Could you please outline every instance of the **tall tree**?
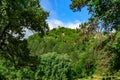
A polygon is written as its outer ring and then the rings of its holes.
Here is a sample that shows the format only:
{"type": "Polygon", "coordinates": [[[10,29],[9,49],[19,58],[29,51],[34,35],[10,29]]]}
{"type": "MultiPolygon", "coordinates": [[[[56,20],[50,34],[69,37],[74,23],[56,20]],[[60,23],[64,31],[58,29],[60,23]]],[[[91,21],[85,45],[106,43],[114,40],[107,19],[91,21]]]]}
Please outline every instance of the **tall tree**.
{"type": "Polygon", "coordinates": [[[80,11],[83,7],[87,6],[89,13],[92,14],[91,18],[95,19],[93,20],[99,22],[98,26],[99,25],[103,26],[101,27],[107,30],[107,31],[111,31],[109,30],[114,29],[119,30],[120,28],[120,7],[119,3],[120,5],[120,0],[71,0],[72,2],[72,4],[70,6],[73,11],[80,11]]]}
{"type": "Polygon", "coordinates": [[[45,20],[46,20],[49,14],[46,12],[41,8],[39,0],[0,0],[0,55],[1,53],[3,57],[4,56],[8,58],[16,63],[21,62],[20,60],[24,60],[28,59],[27,56],[29,56],[29,50],[27,48],[27,41],[24,39],[25,33],[26,32],[25,29],[33,30],[31,31],[37,32],[41,35],[42,35],[47,31],[49,30],[48,25],[45,20]],[[18,62],[15,62],[15,61],[19,60],[18,62]]]}

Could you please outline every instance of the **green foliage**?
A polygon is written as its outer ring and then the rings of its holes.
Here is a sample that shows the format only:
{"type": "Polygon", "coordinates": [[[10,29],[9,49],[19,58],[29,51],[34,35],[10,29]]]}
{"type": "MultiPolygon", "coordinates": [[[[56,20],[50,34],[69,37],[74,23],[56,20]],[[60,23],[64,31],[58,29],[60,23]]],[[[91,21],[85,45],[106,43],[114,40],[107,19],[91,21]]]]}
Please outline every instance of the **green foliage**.
{"type": "Polygon", "coordinates": [[[107,73],[112,74],[116,73],[115,75],[119,76],[120,68],[119,69],[120,61],[120,34],[119,30],[120,26],[120,4],[119,6],[120,2],[119,0],[72,0],[71,9],[74,11],[78,11],[82,9],[83,7],[87,6],[88,10],[92,14],[90,20],[89,18],[89,22],[81,24],[79,29],[72,29],[61,27],[56,28],[48,32],[49,29],[46,20],[48,16],[48,12],[46,12],[42,9],[40,5],[39,0],[0,0],[0,79],[7,80],[33,80],[37,79],[44,80],[72,80],[74,79],[87,77],[93,75],[97,71],[103,74],[103,73],[107,73]],[[26,28],[27,29],[35,32],[37,33],[31,36],[27,39],[24,38],[26,28]],[[110,29],[115,29],[117,33],[112,33],[108,35],[105,35],[111,31],[113,31],[110,29]],[[104,34],[100,31],[105,30],[104,34]],[[43,38],[44,33],[45,35],[43,38]]]}
{"type": "Polygon", "coordinates": [[[90,38],[86,36],[87,37],[83,36],[80,36],[81,32],[77,32],[77,30],[75,30],[64,28],[57,28],[59,29],[54,29],[47,33],[49,34],[43,37],[45,38],[38,39],[37,34],[35,34],[29,37],[28,41],[29,45],[30,50],[31,48],[31,54],[33,55],[37,55],[33,52],[37,52],[38,57],[39,56],[44,53],[47,54],[49,52],[56,52],[62,55],[64,53],[68,54],[73,63],[72,66],[76,65],[74,66],[76,67],[72,67],[75,74],[73,75],[76,76],[78,79],[78,77],[82,77],[90,75],[94,73],[95,67],[94,54],[93,56],[94,52],[94,47],[96,46],[95,43],[95,39],[92,37],[90,38]],[[66,35],[62,36],[62,34],[63,33],[66,35]],[[36,37],[36,39],[33,39],[33,37],[36,37]],[[37,49],[34,48],[37,47],[37,49]],[[82,54],[85,53],[84,55],[82,54]],[[34,46],[35,45],[37,46],[34,46]]]}
{"type": "Polygon", "coordinates": [[[79,61],[76,61],[78,62],[73,65],[76,67],[73,67],[74,74],[76,77],[77,78],[81,78],[89,76],[93,74],[95,70],[95,63],[94,59],[93,59],[89,56],[87,56],[89,55],[85,53],[81,53],[80,55],[79,53],[79,61]]]}
{"type": "Polygon", "coordinates": [[[48,25],[46,22],[46,20],[48,16],[48,12],[46,12],[41,8],[39,0],[4,0],[0,0],[0,79],[1,77],[6,79],[9,80],[15,79],[16,80],[33,80],[34,78],[34,73],[31,67],[32,66],[35,71],[35,69],[37,65],[37,58],[35,59],[36,58],[30,56],[30,51],[28,48],[27,40],[24,38],[26,30],[27,29],[38,33],[40,37],[41,36],[42,36],[49,30],[48,25]]]}
{"type": "MultiPolygon", "coordinates": [[[[84,34],[77,30],[65,28],[57,28],[59,29],[54,29],[48,32],[45,36],[41,38],[38,33],[35,34],[29,37],[27,41],[28,41],[28,47],[30,50],[31,55],[27,58],[24,54],[18,56],[23,56],[23,60],[22,58],[15,58],[16,61],[14,62],[18,63],[18,61],[20,61],[18,65],[14,66],[14,64],[9,61],[4,60],[6,59],[2,59],[4,55],[0,55],[1,62],[0,67],[0,73],[1,77],[7,79],[7,80],[14,79],[20,79],[30,80],[37,79],[41,79],[46,80],[44,79],[59,80],[61,79],[64,80],[74,79],[83,78],[81,79],[89,77],[95,74],[99,74],[103,76],[104,73],[114,74],[114,72],[117,73],[115,72],[119,73],[119,47],[120,42],[119,38],[120,36],[118,31],[118,33],[114,33],[108,36],[105,35],[100,38],[96,38],[95,36],[99,33],[94,33],[94,35],[87,35],[86,33],[84,34]],[[28,62],[26,63],[25,61],[26,58],[28,62]],[[26,67],[23,65],[27,64],[26,67]],[[24,67],[19,67],[19,66],[23,66],[24,67]],[[63,34],[64,32],[64,36],[63,34]]],[[[26,51],[26,49],[20,47],[22,46],[26,47],[24,44],[20,43],[14,48],[17,52],[17,49],[15,48],[19,47],[21,48],[20,51],[26,51]]],[[[12,47],[13,46],[9,47],[12,48],[12,47]]]]}
{"type": "Polygon", "coordinates": [[[16,66],[16,62],[18,64],[20,62],[25,62],[25,59],[28,59],[29,55],[29,51],[27,47],[27,42],[24,38],[25,33],[26,31],[24,30],[28,29],[32,31],[40,33],[38,34],[42,36],[43,36],[44,33],[49,30],[48,27],[48,25],[45,20],[46,20],[48,16],[48,12],[45,12],[41,7],[39,4],[39,0],[14,0],[16,1],[10,0],[1,0],[0,3],[0,54],[1,54],[8,59],[12,61],[16,66]],[[22,60],[24,61],[19,61],[22,60]]]}
{"type": "Polygon", "coordinates": [[[72,78],[71,73],[72,75],[71,68],[71,62],[68,56],[69,55],[63,54],[59,54],[52,52],[54,53],[49,53],[41,55],[40,62],[40,64],[37,70],[36,75],[36,79],[49,80],[47,79],[52,80],[71,80],[72,78]]]}
{"type": "Polygon", "coordinates": [[[10,79],[19,80],[24,80],[22,79],[27,80],[33,80],[34,78],[34,72],[31,70],[29,66],[24,67],[19,69],[16,69],[12,63],[9,61],[4,60],[6,59],[2,59],[0,62],[0,77],[4,80],[12,80],[10,79]]]}
{"type": "Polygon", "coordinates": [[[119,71],[120,69],[119,64],[120,66],[120,37],[118,38],[117,39],[116,43],[113,44],[111,48],[113,50],[110,52],[114,53],[114,55],[112,67],[113,70],[119,71]]]}
{"type": "Polygon", "coordinates": [[[62,53],[70,53],[68,52],[72,51],[73,46],[72,46],[74,42],[74,41],[77,37],[79,34],[79,33],[75,31],[77,30],[74,30],[66,28],[61,27],[61,28],[51,30],[51,31],[47,33],[48,34],[43,37],[44,38],[39,38],[39,35],[37,34],[35,34],[29,37],[28,40],[28,45],[29,43],[28,47],[31,51],[30,50],[31,54],[32,55],[36,55],[40,56],[38,55],[49,52],[56,52],[61,54],[62,53]],[[64,36],[63,34],[64,32],[64,36]]]}
{"type": "Polygon", "coordinates": [[[83,7],[87,6],[89,13],[92,14],[90,19],[94,19],[91,21],[95,21],[99,24],[95,27],[98,27],[100,29],[101,27],[105,29],[107,32],[111,31],[111,27],[113,30],[113,28],[117,30],[119,30],[120,28],[120,24],[119,26],[120,22],[120,18],[119,20],[120,16],[120,8],[119,10],[120,6],[120,1],[118,0],[71,0],[72,2],[72,4],[70,6],[73,11],[80,11],[83,7]]]}

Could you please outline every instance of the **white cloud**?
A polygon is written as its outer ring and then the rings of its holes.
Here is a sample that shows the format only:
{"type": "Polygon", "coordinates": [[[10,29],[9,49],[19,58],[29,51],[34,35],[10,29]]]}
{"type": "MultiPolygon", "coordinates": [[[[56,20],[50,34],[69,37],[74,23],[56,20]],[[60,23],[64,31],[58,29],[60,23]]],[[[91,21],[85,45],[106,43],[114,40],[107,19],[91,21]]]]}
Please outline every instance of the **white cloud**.
{"type": "Polygon", "coordinates": [[[65,23],[59,20],[55,19],[51,19],[47,21],[49,25],[50,29],[57,28],[55,27],[61,26],[69,28],[74,29],[78,28],[81,23],[79,20],[73,21],[74,22],[69,22],[65,23]]]}
{"type": "MultiPolygon", "coordinates": [[[[51,13],[50,14],[50,15],[47,21],[49,25],[50,29],[57,28],[55,27],[61,26],[74,29],[80,26],[78,25],[82,23],[78,20],[70,22],[65,23],[65,22],[62,21],[57,19],[57,13],[55,11],[54,9],[53,11],[52,4],[50,1],[51,0],[41,0],[41,5],[44,9],[45,10],[51,13]]],[[[57,8],[58,5],[57,0],[53,0],[55,1],[55,5],[57,8]]]]}
{"type": "Polygon", "coordinates": [[[59,26],[64,26],[64,23],[62,21],[55,19],[51,19],[47,21],[50,29],[52,29],[59,26]]]}
{"type": "MultiPolygon", "coordinates": [[[[81,22],[77,20],[77,21],[65,23],[59,20],[55,19],[49,19],[51,20],[47,20],[48,24],[50,28],[50,29],[57,28],[59,26],[67,27],[68,28],[75,29],[79,27],[79,24],[81,24],[81,22]]],[[[25,29],[25,37],[23,38],[27,38],[31,35],[35,33],[35,32],[25,28],[24,31],[25,29]]]]}

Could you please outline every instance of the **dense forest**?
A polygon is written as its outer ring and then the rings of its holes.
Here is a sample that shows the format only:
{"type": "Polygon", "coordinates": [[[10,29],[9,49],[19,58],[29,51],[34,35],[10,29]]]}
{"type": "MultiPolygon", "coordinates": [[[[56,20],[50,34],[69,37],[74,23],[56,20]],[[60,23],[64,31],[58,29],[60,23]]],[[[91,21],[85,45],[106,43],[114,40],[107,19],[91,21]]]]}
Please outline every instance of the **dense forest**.
{"type": "Polygon", "coordinates": [[[49,12],[44,11],[40,4],[40,0],[0,0],[0,80],[120,80],[120,1],[118,0],[71,0],[70,9],[74,12],[81,11],[82,8],[87,6],[88,10],[91,15],[88,22],[85,22],[79,25],[79,28],[74,29],[66,28],[63,26],[59,26],[50,30],[48,24],[46,20],[49,15],[49,12]],[[34,34],[25,39],[25,35],[26,29],[30,30],[34,32],[34,34]]]}

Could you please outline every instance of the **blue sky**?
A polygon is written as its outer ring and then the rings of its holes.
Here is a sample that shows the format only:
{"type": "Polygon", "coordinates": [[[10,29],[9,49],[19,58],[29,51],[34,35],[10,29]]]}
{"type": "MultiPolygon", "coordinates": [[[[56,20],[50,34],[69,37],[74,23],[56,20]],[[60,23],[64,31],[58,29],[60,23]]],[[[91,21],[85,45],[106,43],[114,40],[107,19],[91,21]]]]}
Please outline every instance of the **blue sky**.
{"type": "Polygon", "coordinates": [[[75,28],[79,26],[79,24],[81,24],[83,22],[87,21],[90,16],[89,14],[88,16],[88,12],[86,8],[83,8],[81,12],[74,12],[70,9],[69,5],[71,4],[71,0],[41,0],[41,3],[40,3],[44,10],[48,11],[49,13],[50,11],[50,15],[47,20],[47,21],[49,25],[50,29],[54,28],[58,26],[62,26],[71,28],[75,28]]]}

